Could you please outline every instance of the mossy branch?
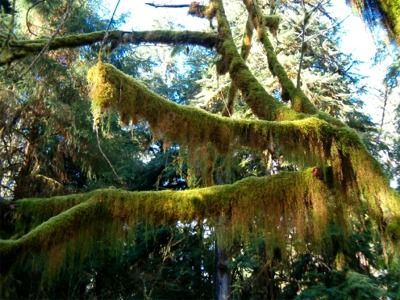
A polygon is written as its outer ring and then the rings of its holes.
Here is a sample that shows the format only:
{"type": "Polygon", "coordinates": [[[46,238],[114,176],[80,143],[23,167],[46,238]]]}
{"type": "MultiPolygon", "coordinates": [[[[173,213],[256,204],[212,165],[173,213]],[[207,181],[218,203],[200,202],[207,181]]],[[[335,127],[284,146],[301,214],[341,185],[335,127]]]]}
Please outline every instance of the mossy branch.
{"type": "MultiPolygon", "coordinates": [[[[217,63],[217,71],[221,74],[228,72],[233,82],[241,91],[246,102],[257,117],[261,119],[274,121],[302,119],[306,117],[302,112],[313,115],[334,125],[340,127],[346,126],[342,122],[326,114],[319,111],[308,99],[301,90],[296,90],[294,85],[290,80],[288,87],[290,91],[295,91],[295,101],[299,100],[297,107],[299,109],[291,109],[270,95],[254,76],[241,56],[238,52],[230,30],[230,26],[224,11],[222,1],[218,0],[214,0],[216,9],[216,16],[218,23],[218,32],[222,42],[217,44],[217,51],[222,57],[217,63]]],[[[277,65],[281,67],[276,71],[282,74],[282,78],[288,78],[285,71],[278,61],[274,52],[272,45],[270,45],[270,53],[276,60],[277,65]]],[[[259,16],[255,14],[250,14],[253,24],[258,31],[261,28],[254,19],[258,20],[259,16]]],[[[254,7],[259,7],[253,4],[248,4],[254,7]]]]}
{"type": "MultiPolygon", "coordinates": [[[[400,5],[399,1],[382,0],[378,0],[380,1],[377,1],[380,8],[384,17],[384,22],[388,30],[397,43],[398,46],[400,46],[400,5]]],[[[353,2],[355,1],[350,1],[353,2]]]]}
{"type": "Polygon", "coordinates": [[[282,87],[289,95],[292,105],[292,107],[295,111],[310,114],[316,114],[320,112],[311,102],[301,89],[296,88],[296,87],[287,74],[283,67],[278,60],[271,42],[268,36],[268,32],[265,30],[268,18],[263,13],[259,7],[251,0],[243,0],[250,15],[253,22],[253,26],[256,28],[259,38],[265,49],[269,65],[271,65],[272,73],[277,76],[282,87]]]}
{"type": "MultiPolygon", "coordinates": [[[[43,199],[32,199],[20,200],[21,205],[17,210],[23,212],[29,212],[38,225],[18,239],[0,240],[1,274],[5,273],[20,259],[30,253],[49,253],[48,264],[57,267],[68,257],[79,257],[79,262],[92,253],[101,254],[100,244],[111,246],[121,244],[131,228],[140,223],[151,226],[172,225],[178,221],[185,222],[206,218],[209,226],[218,228],[220,242],[226,245],[231,245],[237,240],[247,239],[251,235],[264,237],[267,243],[272,242],[284,247],[288,241],[288,231],[296,227],[296,239],[304,246],[318,248],[326,233],[327,225],[331,222],[339,222],[343,227],[348,227],[346,215],[352,215],[351,220],[358,212],[363,220],[365,211],[359,206],[350,206],[327,187],[326,181],[314,176],[312,167],[299,172],[283,172],[274,176],[262,177],[250,177],[229,185],[219,186],[181,191],[131,192],[114,189],[104,189],[85,194],[43,199]],[[46,206],[50,206],[46,214],[41,213],[46,206]],[[59,254],[58,249],[69,249],[59,254]],[[63,208],[58,210],[57,203],[63,208]]],[[[395,224],[398,217],[390,224],[395,224]]]]}
{"type": "Polygon", "coordinates": [[[218,24],[218,31],[221,41],[217,46],[217,52],[221,55],[221,59],[217,63],[217,71],[221,74],[228,72],[236,87],[240,89],[245,98],[246,102],[257,117],[264,120],[291,120],[299,118],[298,114],[278,101],[267,92],[254,76],[237,50],[230,28],[230,25],[225,14],[222,1],[218,0],[213,0],[216,11],[216,17],[218,24]]]}
{"type": "Polygon", "coordinates": [[[276,122],[253,120],[243,120],[233,119],[217,116],[200,109],[176,104],[152,92],[139,82],[130,76],[126,75],[111,65],[100,62],[89,71],[88,78],[91,88],[92,105],[96,123],[104,111],[115,110],[119,112],[123,124],[135,123],[142,118],[148,121],[153,131],[159,136],[184,145],[189,145],[193,148],[212,143],[220,153],[226,153],[239,146],[243,146],[261,150],[265,150],[271,142],[271,136],[283,148],[287,150],[287,155],[294,155],[298,150],[302,149],[299,157],[305,158],[303,151],[307,151],[309,157],[324,157],[326,154],[321,155],[325,148],[322,142],[334,139],[336,130],[325,122],[316,118],[305,118],[294,121],[276,122]]]}
{"type": "MultiPolygon", "coordinates": [[[[110,43],[114,46],[121,44],[134,44],[136,45],[144,43],[159,43],[172,45],[183,44],[189,44],[198,45],[209,48],[215,47],[218,41],[217,34],[191,31],[165,31],[161,30],[147,31],[134,31],[130,32],[124,31],[114,30],[108,32],[104,43],[110,43]]],[[[7,47],[3,47],[0,57],[0,65],[6,64],[18,59],[37,54],[44,48],[49,41],[48,39],[36,39],[34,40],[12,40],[8,43],[7,47]]],[[[65,48],[73,48],[91,45],[102,41],[106,31],[99,31],[90,33],[71,35],[62,37],[54,38],[48,47],[49,50],[55,50],[65,48]]],[[[0,34],[0,43],[3,42],[0,34]]]]}
{"type": "MultiPolygon", "coordinates": [[[[247,22],[246,23],[242,42],[241,51],[241,57],[242,57],[244,61],[246,61],[250,53],[254,28],[250,19],[248,18],[247,22]]],[[[234,103],[235,99],[237,96],[238,89],[234,82],[231,82],[230,88],[229,89],[227,105],[223,113],[224,116],[232,116],[233,112],[234,103]]]]}
{"type": "MultiPolygon", "coordinates": [[[[148,121],[154,133],[161,138],[165,138],[171,141],[190,146],[190,151],[194,151],[211,143],[221,153],[226,153],[240,146],[263,150],[267,149],[271,143],[277,143],[285,152],[285,156],[302,165],[310,166],[314,164],[331,165],[333,169],[334,182],[340,193],[351,202],[360,201],[365,198],[378,215],[381,210],[385,215],[391,212],[389,207],[396,205],[398,197],[392,192],[379,164],[370,154],[363,144],[355,131],[347,127],[338,128],[318,118],[312,117],[306,117],[293,121],[276,122],[256,120],[240,120],[216,116],[199,109],[176,104],[159,96],[131,77],[126,75],[111,65],[100,62],[89,71],[88,80],[91,86],[91,95],[93,102],[93,109],[96,123],[104,111],[115,110],[119,112],[122,121],[127,124],[132,121],[134,123],[143,118],[148,121]]],[[[297,114],[299,118],[303,115],[297,114]]]]}
{"type": "MultiPolygon", "coordinates": [[[[98,226],[97,220],[108,226],[113,224],[117,231],[108,230],[96,233],[109,234],[119,241],[124,234],[123,227],[133,226],[139,222],[154,225],[171,225],[178,221],[190,221],[198,219],[207,219],[211,227],[221,220],[230,220],[224,223],[222,229],[225,242],[229,243],[236,238],[242,238],[251,231],[269,237],[274,231],[284,242],[286,235],[285,230],[294,226],[301,237],[307,237],[315,241],[319,240],[329,220],[328,191],[322,181],[312,176],[311,169],[300,172],[281,173],[275,176],[260,178],[251,177],[240,181],[235,184],[183,191],[129,192],[113,189],[98,190],[89,194],[65,196],[65,202],[69,198],[82,200],[63,212],[54,211],[54,216],[48,219],[20,238],[13,240],[0,240],[0,254],[3,264],[26,251],[39,252],[46,252],[59,245],[78,239],[80,234],[92,226],[98,226]]],[[[36,205],[42,208],[53,199],[23,200],[30,201],[32,206],[36,205]]],[[[103,239],[108,240],[110,236],[91,236],[93,240],[103,239]]],[[[96,247],[88,237],[86,238],[91,247],[96,247]]],[[[17,209],[26,209],[26,205],[17,209]]],[[[33,215],[35,219],[41,215],[33,215]]],[[[59,197],[53,201],[59,201],[59,197]]]]}
{"type": "Polygon", "coordinates": [[[373,32],[373,27],[377,25],[384,24],[388,32],[390,37],[400,46],[400,2],[391,0],[360,1],[354,0],[347,0],[346,2],[351,4],[353,7],[360,15],[371,29],[373,32]]]}

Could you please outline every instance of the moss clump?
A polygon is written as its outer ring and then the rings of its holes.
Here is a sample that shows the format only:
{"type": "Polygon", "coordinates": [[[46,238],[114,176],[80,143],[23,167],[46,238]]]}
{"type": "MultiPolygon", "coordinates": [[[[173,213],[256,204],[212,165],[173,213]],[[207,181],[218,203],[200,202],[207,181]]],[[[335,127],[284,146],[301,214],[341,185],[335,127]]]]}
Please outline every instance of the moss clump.
{"type": "Polygon", "coordinates": [[[213,19],[215,16],[216,12],[216,8],[214,4],[211,4],[207,6],[206,5],[202,5],[197,2],[192,2],[190,5],[188,12],[189,15],[195,16],[201,18],[206,18],[209,20],[213,19]]]}
{"type": "Polygon", "coordinates": [[[400,219],[396,219],[391,221],[390,221],[386,227],[386,231],[393,241],[400,244],[400,219]]]}
{"type": "Polygon", "coordinates": [[[193,1],[190,5],[188,12],[189,15],[195,16],[201,18],[207,18],[210,22],[210,26],[213,30],[215,28],[214,27],[212,23],[212,19],[215,17],[216,13],[216,7],[214,3],[210,3],[210,5],[201,5],[199,2],[193,1]]]}
{"type": "Polygon", "coordinates": [[[280,18],[278,15],[271,15],[266,17],[265,25],[267,26],[271,34],[272,34],[275,36],[276,36],[279,28],[280,18]]]}

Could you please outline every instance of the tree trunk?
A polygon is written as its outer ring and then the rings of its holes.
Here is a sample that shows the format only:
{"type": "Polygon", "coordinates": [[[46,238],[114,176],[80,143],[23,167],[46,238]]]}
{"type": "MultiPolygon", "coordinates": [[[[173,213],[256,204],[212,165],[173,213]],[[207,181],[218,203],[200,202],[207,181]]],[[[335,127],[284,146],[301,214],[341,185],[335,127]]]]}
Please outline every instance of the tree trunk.
{"type": "Polygon", "coordinates": [[[27,197],[31,197],[35,194],[31,189],[31,179],[30,177],[34,161],[35,147],[37,139],[38,139],[39,131],[38,127],[34,125],[29,135],[29,139],[28,139],[25,151],[25,157],[17,178],[16,181],[16,187],[14,191],[14,200],[16,200],[27,197]]]}
{"type": "Polygon", "coordinates": [[[229,266],[229,257],[228,252],[225,247],[218,246],[216,242],[215,253],[215,263],[214,268],[215,268],[214,272],[215,282],[214,280],[215,288],[215,300],[223,300],[230,299],[231,285],[231,276],[229,266]]]}

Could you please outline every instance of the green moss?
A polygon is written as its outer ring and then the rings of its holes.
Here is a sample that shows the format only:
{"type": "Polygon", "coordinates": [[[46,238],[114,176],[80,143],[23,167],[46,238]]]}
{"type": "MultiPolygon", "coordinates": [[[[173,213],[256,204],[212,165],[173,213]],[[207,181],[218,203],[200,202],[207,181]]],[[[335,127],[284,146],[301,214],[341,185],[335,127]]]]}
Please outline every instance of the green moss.
{"type": "MultiPolygon", "coordinates": [[[[180,191],[142,192],[130,192],[113,189],[98,190],[88,194],[52,198],[48,199],[22,200],[20,210],[28,209],[39,210],[47,205],[51,206],[58,201],[63,209],[53,210],[54,216],[45,220],[26,234],[15,240],[0,241],[0,256],[7,261],[20,261],[14,257],[24,257],[24,253],[42,253],[45,269],[55,272],[66,263],[78,263],[93,253],[101,256],[103,250],[98,247],[122,249],[121,245],[133,230],[126,228],[133,228],[138,222],[147,226],[164,225],[174,225],[177,221],[186,222],[206,218],[208,223],[218,229],[220,242],[228,247],[239,240],[247,240],[250,235],[264,237],[267,241],[283,247],[287,242],[289,229],[296,228],[296,238],[309,247],[317,247],[322,242],[321,238],[327,234],[327,227],[330,222],[338,223],[345,227],[350,227],[346,222],[353,220],[354,213],[360,213],[363,217],[366,211],[358,212],[346,206],[347,201],[342,194],[332,192],[325,181],[313,176],[312,167],[299,172],[283,172],[277,175],[261,178],[251,177],[230,185],[180,191]],[[351,216],[349,221],[346,216],[351,216]]],[[[5,272],[13,266],[11,264],[1,271],[5,272]]]]}
{"type": "Polygon", "coordinates": [[[400,3],[397,1],[385,0],[382,0],[378,1],[380,7],[384,15],[384,19],[387,26],[389,30],[399,45],[400,43],[400,3]]]}
{"type": "MultiPolygon", "coordinates": [[[[100,63],[89,71],[89,81],[91,85],[91,93],[96,120],[104,111],[111,110],[118,111],[124,124],[144,118],[148,120],[155,135],[168,140],[189,146],[193,157],[203,157],[205,166],[208,159],[207,155],[197,155],[202,152],[206,154],[209,143],[220,153],[227,153],[240,146],[263,150],[267,149],[271,142],[277,143],[284,151],[286,157],[300,166],[328,165],[332,167],[333,186],[346,196],[350,204],[364,198],[378,215],[380,207],[394,207],[395,201],[386,179],[379,165],[368,152],[354,130],[344,126],[338,127],[318,118],[292,113],[299,120],[275,122],[252,120],[234,120],[210,114],[196,108],[177,105],[153,93],[133,78],[125,75],[109,64],[100,63]]],[[[236,80],[237,86],[250,90],[247,100],[253,107],[264,106],[259,100],[265,95],[264,91],[252,77],[251,73],[245,70],[241,79],[236,80]]],[[[281,112],[287,117],[291,110],[283,109],[273,101],[266,101],[270,107],[270,113],[277,114],[281,112]]],[[[236,65],[243,66],[241,57],[232,59],[232,68],[236,65]]],[[[236,76],[243,73],[239,67],[232,73],[236,76]]]]}
{"type": "Polygon", "coordinates": [[[275,36],[276,36],[279,28],[280,18],[278,15],[268,15],[270,16],[266,16],[265,24],[269,29],[270,32],[275,36]]]}
{"type": "MultiPolygon", "coordinates": [[[[112,66],[100,63],[89,71],[88,79],[91,86],[92,105],[96,123],[101,117],[102,113],[111,110],[118,110],[123,123],[135,122],[143,118],[147,119],[156,135],[182,144],[200,147],[204,146],[207,142],[211,142],[220,153],[225,153],[231,150],[234,141],[238,140],[240,145],[249,146],[264,150],[267,134],[272,128],[277,138],[281,136],[279,132],[280,128],[287,128],[289,123],[276,124],[269,122],[251,124],[244,121],[233,120],[209,114],[196,108],[178,105],[160,97],[132,78],[125,75],[112,66]],[[259,138],[262,133],[257,128],[263,126],[264,137],[258,143],[254,138],[250,145],[238,135],[245,130],[252,136],[259,138]]],[[[255,101],[263,94],[263,90],[257,86],[251,89],[250,102],[255,101]]],[[[306,121],[296,123],[292,123],[293,128],[297,128],[306,121]]]]}
{"type": "Polygon", "coordinates": [[[388,235],[392,238],[392,240],[398,243],[400,243],[400,219],[393,219],[395,220],[391,220],[386,227],[386,231],[388,235]]]}
{"type": "MultiPolygon", "coordinates": [[[[23,254],[27,251],[36,253],[54,251],[61,245],[73,243],[74,248],[67,251],[76,251],[75,255],[84,255],[97,245],[93,241],[101,236],[102,240],[118,244],[125,233],[123,229],[127,225],[134,226],[138,221],[153,225],[169,225],[179,221],[192,221],[200,218],[210,220],[210,224],[217,224],[221,218],[227,217],[230,221],[224,232],[226,237],[231,236],[229,240],[243,237],[250,232],[258,232],[263,235],[272,228],[276,227],[276,234],[285,228],[299,227],[299,235],[309,237],[311,232],[318,232],[324,228],[323,223],[328,220],[326,207],[327,191],[323,183],[312,177],[310,171],[283,173],[276,176],[264,178],[249,178],[232,185],[220,186],[176,192],[171,191],[153,192],[127,192],[114,189],[99,190],[88,195],[85,200],[45,221],[17,240],[0,241],[0,254],[3,259],[9,259],[17,253],[23,254]],[[304,224],[304,218],[306,214],[311,222],[304,224]],[[280,229],[274,225],[280,223],[280,229]],[[258,215],[258,222],[253,218],[258,215]]],[[[61,265],[64,258],[60,257],[68,253],[67,252],[54,256],[55,261],[48,261],[55,267],[61,265]]],[[[36,199],[35,204],[41,206],[53,200],[36,199]]],[[[285,233],[280,238],[285,239],[285,233]]]]}
{"type": "MultiPolygon", "coordinates": [[[[185,145],[190,145],[193,150],[204,147],[209,141],[221,153],[226,153],[238,146],[242,146],[264,150],[270,142],[271,136],[285,149],[287,155],[298,161],[305,157],[307,162],[314,164],[328,158],[330,142],[334,137],[334,129],[325,122],[315,118],[307,118],[295,121],[278,122],[237,120],[216,116],[192,107],[180,106],[162,98],[152,92],[132,78],[125,75],[110,65],[100,63],[90,70],[88,78],[91,85],[91,96],[93,100],[93,109],[95,116],[95,121],[99,119],[103,111],[112,110],[118,111],[124,124],[144,118],[148,120],[155,135],[185,145]]],[[[256,106],[264,91],[258,85],[250,86],[249,102],[256,106]]],[[[246,79],[252,79],[245,78],[242,84],[248,84],[246,79]]],[[[291,111],[286,109],[282,112],[280,109],[277,113],[291,111]]],[[[277,107],[271,107],[272,111],[277,107]]]]}
{"type": "MultiPolygon", "coordinates": [[[[151,31],[135,31],[129,32],[115,30],[107,32],[106,43],[111,44],[111,49],[122,43],[140,44],[141,43],[155,43],[176,44],[187,43],[195,45],[200,45],[204,47],[211,48],[215,47],[219,40],[216,34],[212,33],[199,32],[159,30],[151,31]]],[[[8,46],[3,48],[0,54],[0,65],[8,63],[27,56],[39,53],[48,43],[49,39],[36,39],[34,40],[14,40],[8,46]]],[[[73,48],[81,46],[91,45],[102,41],[106,31],[99,31],[97,32],[86,33],[53,38],[49,46],[49,50],[55,50],[65,48],[73,48]]]]}

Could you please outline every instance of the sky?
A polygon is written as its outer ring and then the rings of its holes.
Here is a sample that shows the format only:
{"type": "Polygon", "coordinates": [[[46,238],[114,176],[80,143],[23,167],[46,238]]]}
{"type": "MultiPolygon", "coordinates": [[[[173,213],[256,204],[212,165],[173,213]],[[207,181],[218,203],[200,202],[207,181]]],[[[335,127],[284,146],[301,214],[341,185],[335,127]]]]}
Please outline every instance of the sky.
{"type": "MultiPolygon", "coordinates": [[[[175,20],[179,19],[179,23],[184,24],[188,30],[202,30],[207,29],[209,25],[208,21],[190,16],[187,13],[188,8],[157,8],[144,4],[147,2],[151,3],[174,4],[188,4],[191,0],[160,0],[156,1],[148,0],[138,0],[134,1],[128,0],[120,0],[116,14],[117,16],[126,12],[131,13],[127,23],[120,30],[150,30],[157,20],[164,18],[175,20]]],[[[365,61],[369,61],[373,56],[375,52],[375,45],[372,37],[358,16],[352,14],[351,8],[345,4],[345,0],[330,0],[334,5],[333,13],[340,19],[346,19],[343,24],[348,30],[342,37],[343,43],[343,52],[356,54],[358,59],[365,61]]],[[[105,2],[109,9],[111,14],[115,7],[117,0],[110,0],[105,2]]]]}
{"type": "MultiPolygon", "coordinates": [[[[191,30],[205,30],[209,28],[209,21],[193,17],[187,14],[188,8],[156,8],[145,4],[146,2],[168,4],[188,4],[191,0],[160,0],[156,1],[150,0],[138,0],[134,1],[128,0],[120,0],[116,13],[117,16],[123,13],[130,12],[127,24],[124,25],[119,29],[128,31],[133,30],[151,30],[157,20],[166,19],[170,19],[175,21],[179,20],[179,23],[184,24],[186,29],[191,30]]],[[[344,53],[352,53],[358,60],[366,62],[365,66],[361,66],[361,68],[371,68],[370,62],[375,53],[375,46],[373,38],[363,22],[361,22],[360,18],[352,13],[351,8],[345,4],[345,0],[331,0],[334,6],[333,14],[340,19],[345,19],[343,25],[346,30],[342,37],[342,49],[344,53]]],[[[115,7],[117,0],[110,0],[106,2],[111,14],[115,7]]]]}
{"type": "MultiPolygon", "coordinates": [[[[146,2],[151,3],[176,4],[189,4],[191,0],[161,0],[157,1],[147,0],[121,0],[116,12],[117,16],[123,13],[130,12],[130,17],[127,23],[119,29],[128,31],[131,30],[151,30],[153,25],[155,25],[157,20],[159,20],[163,18],[175,20],[179,19],[179,23],[184,24],[188,30],[199,30],[207,28],[208,24],[208,21],[193,17],[187,14],[188,9],[187,7],[181,8],[156,8],[145,4],[146,2]]],[[[111,13],[112,13],[118,0],[110,0],[107,2],[111,13]]]]}

